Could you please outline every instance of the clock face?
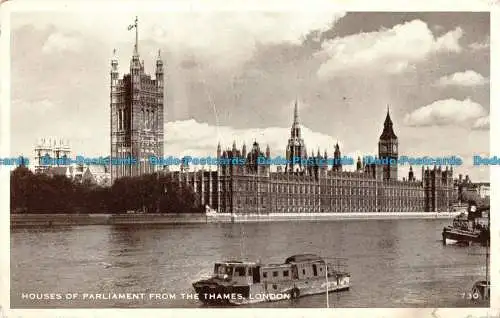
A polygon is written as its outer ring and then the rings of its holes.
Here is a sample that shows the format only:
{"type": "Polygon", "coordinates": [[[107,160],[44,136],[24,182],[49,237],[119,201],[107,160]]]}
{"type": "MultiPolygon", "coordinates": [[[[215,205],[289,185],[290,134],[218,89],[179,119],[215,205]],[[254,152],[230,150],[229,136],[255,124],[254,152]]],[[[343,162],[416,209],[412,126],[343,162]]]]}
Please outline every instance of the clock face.
{"type": "Polygon", "coordinates": [[[380,150],[381,148],[381,152],[386,152],[387,150],[387,149],[386,145],[381,145],[380,150]]]}
{"type": "Polygon", "coordinates": [[[393,145],[393,152],[397,152],[397,145],[393,145]]]}

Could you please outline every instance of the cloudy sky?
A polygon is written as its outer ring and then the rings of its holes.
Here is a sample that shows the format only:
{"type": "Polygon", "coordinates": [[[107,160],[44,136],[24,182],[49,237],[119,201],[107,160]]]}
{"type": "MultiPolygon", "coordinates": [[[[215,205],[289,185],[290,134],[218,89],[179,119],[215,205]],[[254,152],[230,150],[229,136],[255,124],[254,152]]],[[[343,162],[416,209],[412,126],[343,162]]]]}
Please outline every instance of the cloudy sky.
{"type": "MultiPolygon", "coordinates": [[[[331,156],[337,139],[344,155],[355,156],[375,153],[388,104],[400,146],[400,155],[419,156],[461,156],[467,161],[456,172],[469,174],[476,181],[487,181],[489,170],[470,166],[472,154],[489,154],[489,94],[490,60],[489,39],[490,13],[346,13],[324,10],[304,12],[188,12],[139,14],[139,50],[147,72],[154,73],[154,60],[160,48],[166,67],[165,154],[179,157],[183,155],[214,155],[218,140],[229,148],[235,139],[239,147],[244,141],[248,146],[255,139],[263,145],[270,144],[272,155],[283,157],[293,115],[293,101],[298,100],[304,137],[308,150],[326,150],[331,156]]],[[[109,70],[113,48],[117,49],[121,74],[128,72],[135,34],[126,28],[135,18],[129,13],[111,15],[102,13],[80,14],[41,12],[18,12],[11,15],[12,136],[11,147],[13,154],[31,154],[38,137],[59,136],[70,140],[74,154],[96,156],[109,154],[109,70]]]]}

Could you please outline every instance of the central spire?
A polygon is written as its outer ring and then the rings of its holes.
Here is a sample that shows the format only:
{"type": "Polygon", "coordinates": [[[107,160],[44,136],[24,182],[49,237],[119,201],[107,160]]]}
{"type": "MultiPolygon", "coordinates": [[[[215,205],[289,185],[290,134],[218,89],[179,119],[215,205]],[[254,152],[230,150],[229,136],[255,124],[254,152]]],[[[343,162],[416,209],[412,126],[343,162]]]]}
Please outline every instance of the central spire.
{"type": "Polygon", "coordinates": [[[298,104],[297,98],[295,101],[294,110],[294,123],[298,123],[299,121],[298,104]]]}
{"type": "Polygon", "coordinates": [[[299,123],[298,102],[296,97],[294,105],[294,117],[291,129],[286,152],[286,157],[289,163],[286,167],[284,171],[292,172],[303,171],[304,167],[301,162],[297,163],[295,158],[306,159],[306,149],[304,141],[301,136],[301,128],[299,123]]]}

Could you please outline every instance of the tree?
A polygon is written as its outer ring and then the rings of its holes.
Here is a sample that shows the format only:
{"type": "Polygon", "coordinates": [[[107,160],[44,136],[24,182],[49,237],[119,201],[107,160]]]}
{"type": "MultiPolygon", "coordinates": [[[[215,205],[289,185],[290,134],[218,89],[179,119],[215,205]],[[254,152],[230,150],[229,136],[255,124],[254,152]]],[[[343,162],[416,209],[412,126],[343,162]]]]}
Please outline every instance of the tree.
{"type": "Polygon", "coordinates": [[[159,211],[163,213],[188,213],[201,211],[199,196],[193,190],[190,186],[183,184],[169,176],[160,176],[156,174],[145,175],[140,177],[124,177],[116,180],[110,188],[102,187],[90,184],[75,182],[64,176],[49,176],[45,174],[34,174],[25,167],[18,167],[11,174],[11,212],[48,213],[125,213],[130,210],[136,211],[141,210],[151,213],[159,211]]]}

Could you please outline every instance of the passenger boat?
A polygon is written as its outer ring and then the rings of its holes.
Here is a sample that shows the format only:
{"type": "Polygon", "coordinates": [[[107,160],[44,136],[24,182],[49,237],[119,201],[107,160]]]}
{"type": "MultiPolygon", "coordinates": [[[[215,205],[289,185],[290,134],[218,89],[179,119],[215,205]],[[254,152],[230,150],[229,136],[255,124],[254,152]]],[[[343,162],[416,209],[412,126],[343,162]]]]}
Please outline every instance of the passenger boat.
{"type": "Polygon", "coordinates": [[[336,258],[336,263],[313,254],[302,254],[289,257],[281,264],[262,264],[258,262],[236,261],[227,261],[215,263],[213,276],[207,279],[196,281],[193,285],[199,300],[206,304],[225,305],[239,305],[271,301],[294,299],[308,295],[347,290],[350,288],[350,275],[346,270],[345,259],[336,258]]]}
{"type": "Polygon", "coordinates": [[[444,227],[442,233],[442,240],[443,244],[448,244],[451,242],[470,244],[472,242],[480,243],[485,246],[489,241],[490,237],[489,230],[489,206],[476,209],[476,206],[471,206],[468,213],[463,213],[453,219],[453,225],[444,227]]]}

